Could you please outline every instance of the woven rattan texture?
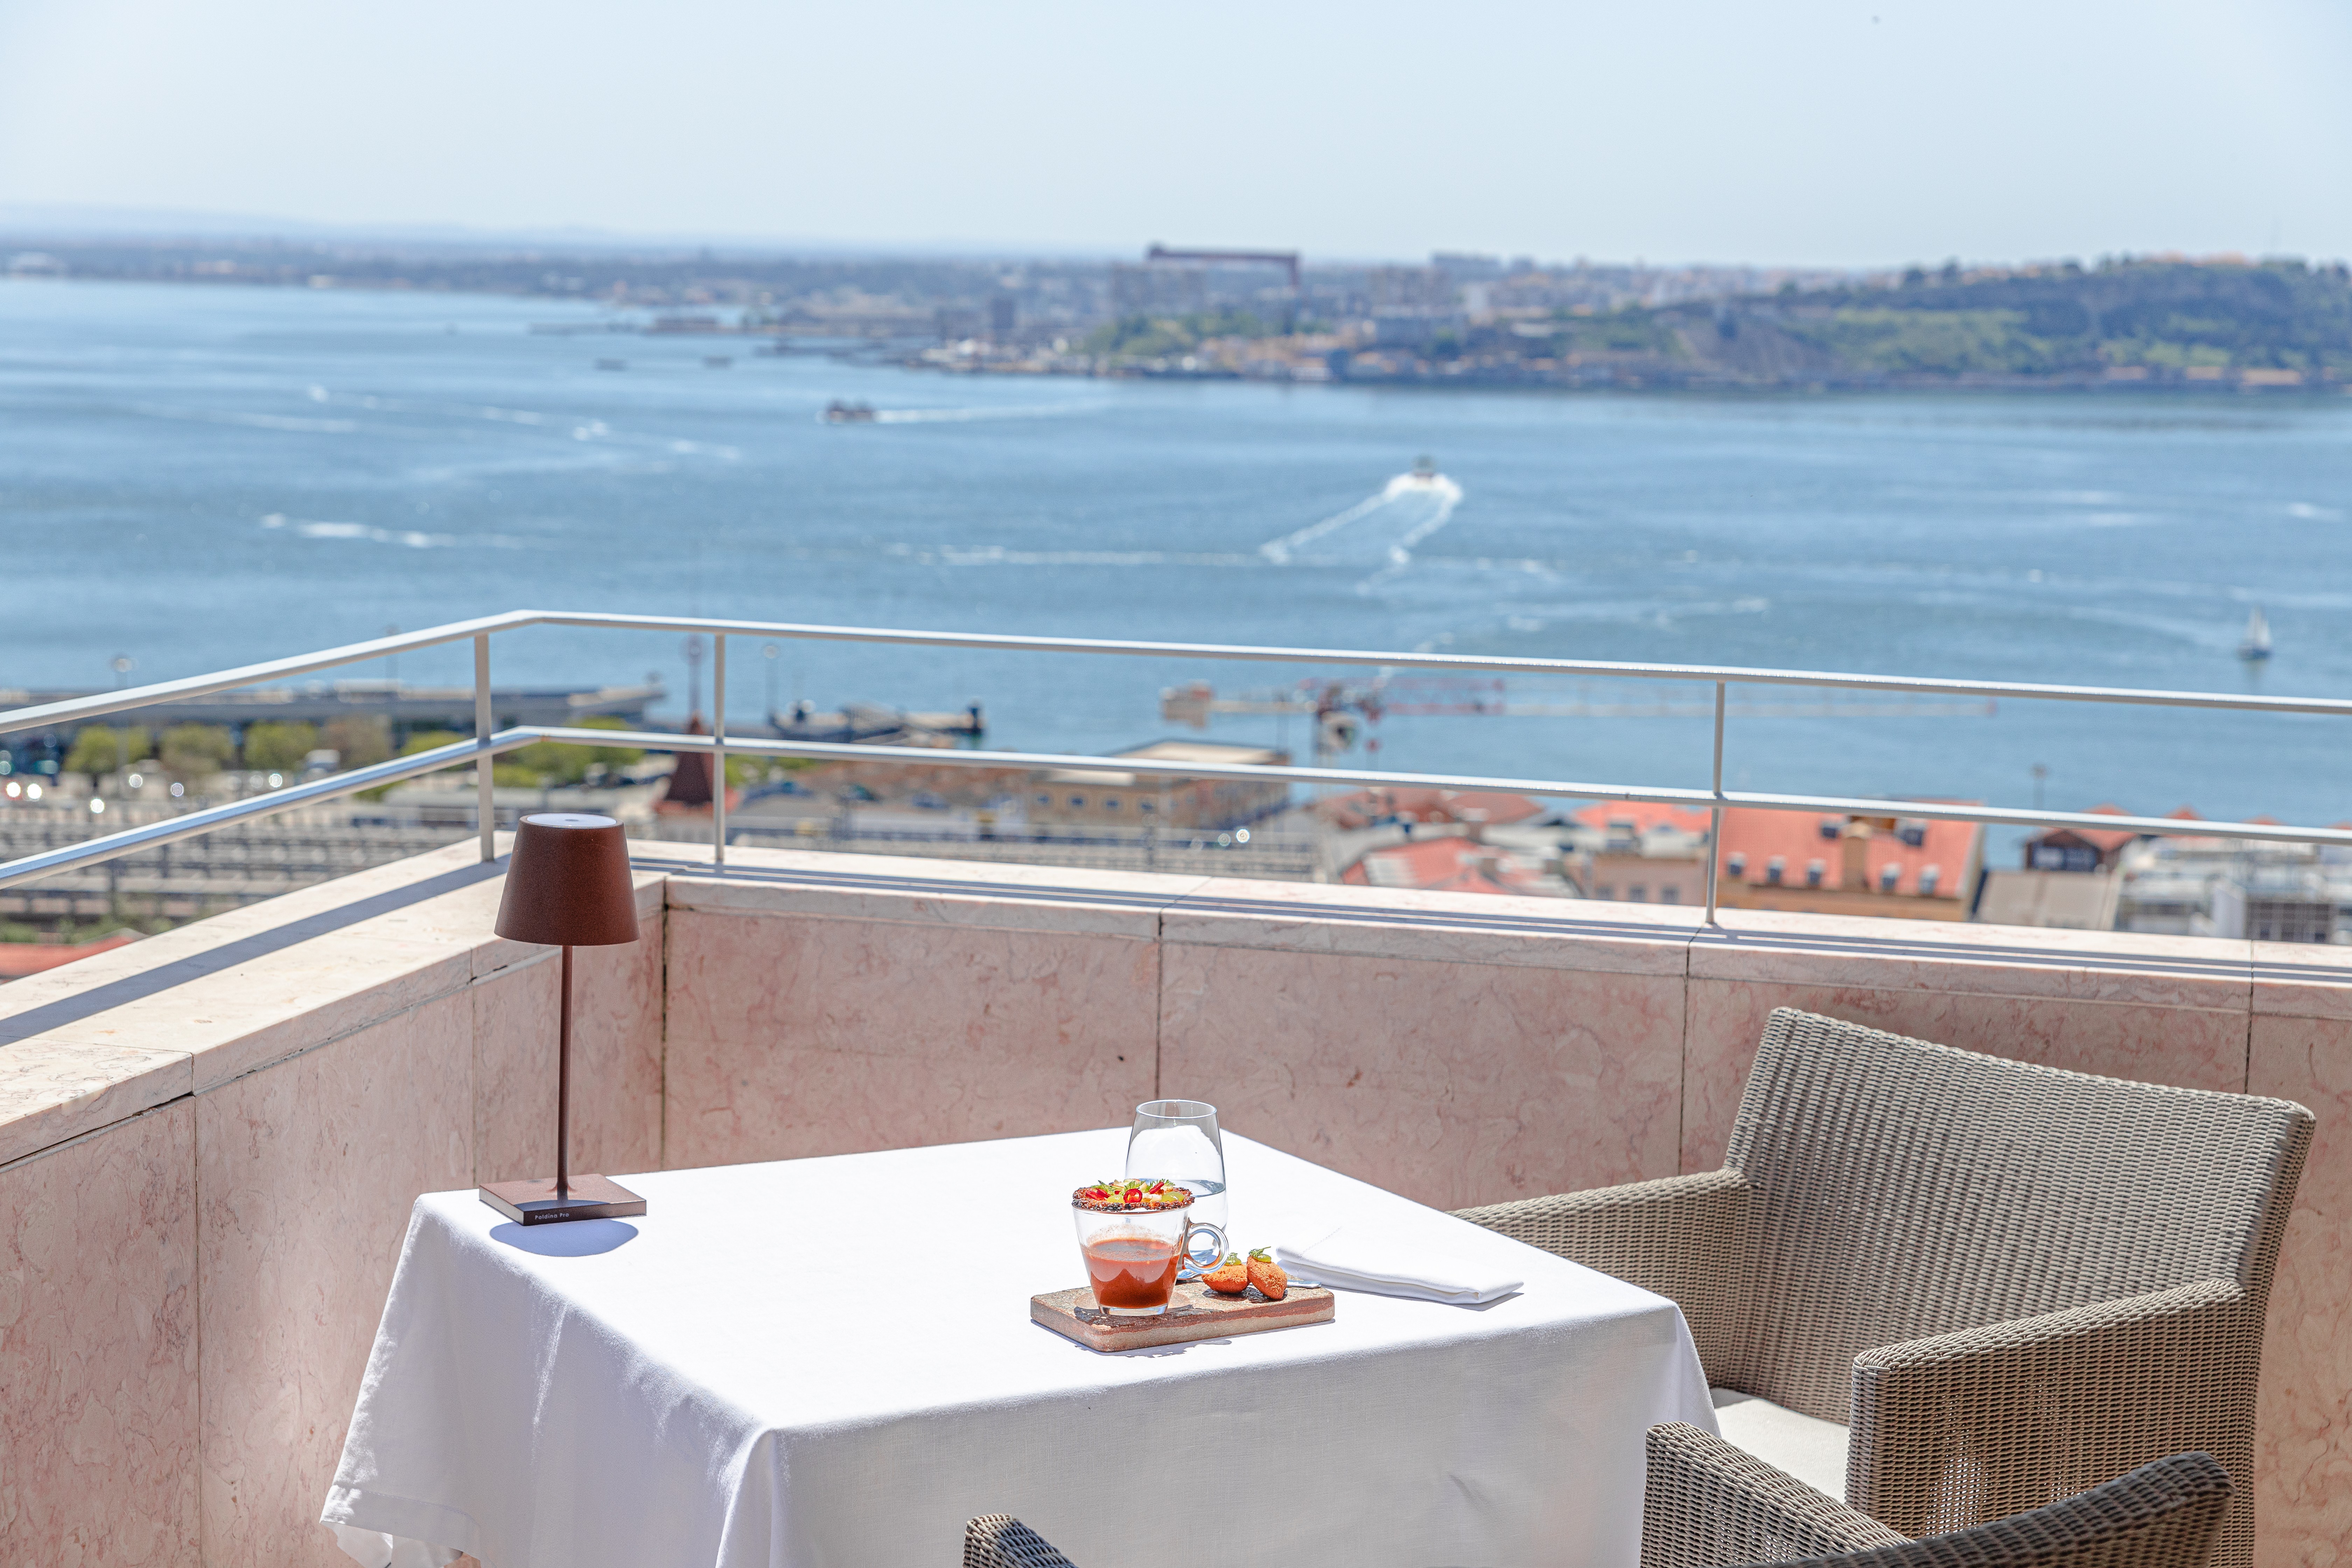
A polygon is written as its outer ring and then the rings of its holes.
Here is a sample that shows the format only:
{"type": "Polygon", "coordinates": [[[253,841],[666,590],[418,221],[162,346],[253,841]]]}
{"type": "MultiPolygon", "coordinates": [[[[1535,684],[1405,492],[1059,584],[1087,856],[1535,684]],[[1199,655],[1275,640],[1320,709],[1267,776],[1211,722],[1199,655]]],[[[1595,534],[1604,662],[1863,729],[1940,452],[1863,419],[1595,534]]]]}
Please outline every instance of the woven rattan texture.
{"type": "Polygon", "coordinates": [[[1907,1538],[1723,1440],[1688,1425],[1675,1422],[1651,1428],[1646,1436],[1646,1466],[1642,1546],[1642,1568],[1715,1568],[1829,1555],[1859,1549],[1906,1544],[1907,1538]]]}
{"type": "Polygon", "coordinates": [[[1029,1527],[1007,1513],[976,1517],[968,1522],[964,1544],[963,1568],[1074,1568],[1067,1559],[1029,1527]]]}
{"type": "Polygon", "coordinates": [[[1745,1330],[1739,1309],[1745,1298],[1736,1261],[1747,1255],[1748,1183],[1738,1172],[1719,1171],[1460,1211],[1461,1216],[1666,1297],[1681,1307],[1711,1383],[1733,1384],[1745,1330]]]}
{"type": "Polygon", "coordinates": [[[1947,1533],[2067,1498],[2166,1455],[2201,1449],[2237,1480],[2216,1561],[2235,1568],[2251,1561],[2253,1405],[2271,1274],[2313,1127],[2308,1111],[2284,1101],[2124,1082],[1990,1058],[1782,1008],[1771,1015],[1720,1173],[1467,1211],[1466,1216],[1667,1295],[1683,1306],[1711,1380],[1852,1427],[1846,1500],[1908,1537],[1947,1533]]]}
{"type": "Polygon", "coordinates": [[[2159,1459],[2077,1496],[2021,1515],[1926,1540],[1909,1541],[1695,1426],[1671,1423],[1648,1433],[1642,1568],[1721,1568],[1766,1563],[1806,1564],[1806,1568],[2202,1568],[2212,1553],[2231,1490],[2227,1471],[2210,1455],[2191,1452],[2159,1459]]]}

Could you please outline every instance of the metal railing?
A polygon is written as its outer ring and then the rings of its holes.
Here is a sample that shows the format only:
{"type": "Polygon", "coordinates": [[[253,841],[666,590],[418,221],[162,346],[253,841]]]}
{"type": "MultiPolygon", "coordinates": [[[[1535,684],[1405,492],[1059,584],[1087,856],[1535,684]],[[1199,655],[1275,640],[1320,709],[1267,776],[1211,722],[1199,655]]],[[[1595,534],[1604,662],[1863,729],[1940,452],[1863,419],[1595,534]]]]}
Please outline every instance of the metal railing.
{"type": "Polygon", "coordinates": [[[39,729],[465,640],[474,641],[476,738],[0,864],[0,888],[308,805],[471,763],[477,766],[481,858],[494,859],[493,758],[537,741],[709,753],[713,761],[713,866],[724,868],[727,829],[725,765],[729,754],[1312,784],[1502,791],[1541,797],[1663,804],[1711,811],[1706,919],[1715,921],[1722,812],[1732,807],[1971,822],[1990,826],[2080,828],[2163,836],[2221,837],[2272,843],[2352,846],[2352,829],[2032,810],[1917,800],[1724,791],[1726,689],[1733,684],[1825,687],[1877,691],[2352,717],[2352,700],[2260,696],[1749,668],[954,633],[707,618],[520,610],[194,677],[0,712],[0,734],[39,729]],[[1333,665],[1712,682],[1715,689],[1712,772],[1709,788],[1025,752],[737,738],[726,734],[726,642],[736,636],[962,649],[1333,665]],[[524,725],[492,732],[491,635],[536,626],[707,634],[714,639],[713,732],[709,736],[524,725]]]}

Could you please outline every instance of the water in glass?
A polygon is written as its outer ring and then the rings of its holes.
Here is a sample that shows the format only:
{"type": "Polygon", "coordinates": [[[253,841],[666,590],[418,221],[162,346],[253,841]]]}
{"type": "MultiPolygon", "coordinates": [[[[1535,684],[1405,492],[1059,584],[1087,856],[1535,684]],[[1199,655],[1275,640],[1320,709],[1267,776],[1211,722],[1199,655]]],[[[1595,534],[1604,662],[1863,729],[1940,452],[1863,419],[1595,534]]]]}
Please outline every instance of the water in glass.
{"type": "Polygon", "coordinates": [[[1139,1177],[1163,1177],[1185,1186],[1194,1194],[1193,1213],[1196,1218],[1223,1227],[1227,1218],[1226,1175],[1215,1107],[1204,1102],[1177,1100],[1147,1101],[1137,1108],[1123,1174],[1139,1177]]]}

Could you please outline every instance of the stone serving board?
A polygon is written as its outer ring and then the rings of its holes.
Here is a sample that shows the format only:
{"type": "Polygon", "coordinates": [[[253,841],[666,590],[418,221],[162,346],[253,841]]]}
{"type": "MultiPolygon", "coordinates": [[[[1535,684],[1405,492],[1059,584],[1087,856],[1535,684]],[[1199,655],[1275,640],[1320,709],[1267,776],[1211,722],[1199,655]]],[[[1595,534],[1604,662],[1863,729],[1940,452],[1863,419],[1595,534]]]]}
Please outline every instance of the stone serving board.
{"type": "Polygon", "coordinates": [[[1319,1288],[1292,1286],[1280,1301],[1268,1301],[1254,1289],[1239,1298],[1221,1295],[1198,1283],[1179,1283],[1165,1313],[1156,1317],[1115,1317],[1099,1308],[1089,1288],[1068,1289],[1032,1297],[1032,1320],[1094,1350],[1107,1352],[1187,1342],[1330,1321],[1336,1314],[1332,1291],[1319,1288]]]}

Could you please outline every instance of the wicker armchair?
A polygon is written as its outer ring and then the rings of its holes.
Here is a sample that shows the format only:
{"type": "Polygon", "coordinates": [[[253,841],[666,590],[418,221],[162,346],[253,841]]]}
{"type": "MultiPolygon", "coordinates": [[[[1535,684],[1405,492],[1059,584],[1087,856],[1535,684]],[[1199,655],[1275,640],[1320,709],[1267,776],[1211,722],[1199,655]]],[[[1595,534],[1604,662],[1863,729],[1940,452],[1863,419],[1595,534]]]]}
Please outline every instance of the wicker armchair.
{"type": "Polygon", "coordinates": [[[2163,1457],[2196,1449],[2214,1455],[2235,1482],[2215,1562],[2238,1568],[2251,1563],[2252,1431],[2264,1316],[2273,1265],[2314,1123],[2308,1110],[2286,1101],[2138,1084],[2007,1061],[1782,1008],[1770,1016],[1721,1171],[1463,1211],[1463,1216],[1666,1296],[1682,1306],[1710,1383],[1847,1427],[1845,1501],[1908,1538],[1959,1531],[2068,1498],[2163,1457]]]}
{"type": "MultiPolygon", "coordinates": [[[[2208,1454],[2188,1453],[2157,1461],[2079,1495],[2027,1514],[1924,1541],[1913,1542],[1695,1426],[1669,1423],[1648,1432],[1641,1568],[1731,1568],[1735,1565],[1801,1563],[1811,1568],[2203,1568],[2232,1492],[2226,1471],[2208,1454]]],[[[1012,1515],[974,1518],[967,1526],[962,1568],[1074,1568],[1066,1556],[1012,1515]]]]}
{"type": "Polygon", "coordinates": [[[1004,1513],[980,1516],[968,1521],[963,1552],[963,1568],[1076,1568],[1059,1552],[1015,1517],[1004,1513]]]}
{"type": "Polygon", "coordinates": [[[1669,1423],[1648,1433],[1641,1568],[1731,1568],[1735,1565],[1801,1563],[1818,1568],[2200,1568],[2209,1561],[2232,1490],[2226,1471],[2210,1455],[2191,1452],[2156,1461],[2078,1495],[2026,1514],[1921,1541],[1912,1541],[1695,1426],[1669,1423]]]}

